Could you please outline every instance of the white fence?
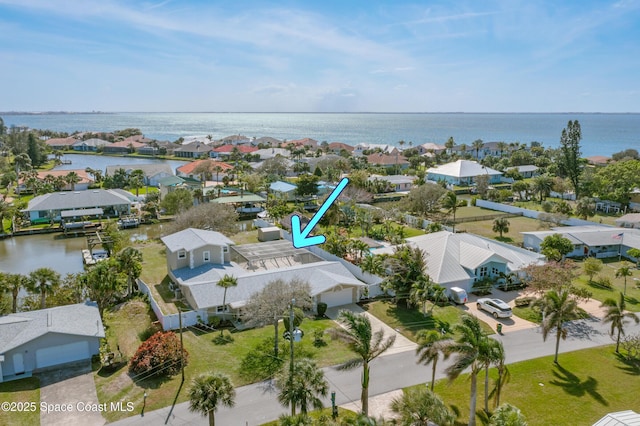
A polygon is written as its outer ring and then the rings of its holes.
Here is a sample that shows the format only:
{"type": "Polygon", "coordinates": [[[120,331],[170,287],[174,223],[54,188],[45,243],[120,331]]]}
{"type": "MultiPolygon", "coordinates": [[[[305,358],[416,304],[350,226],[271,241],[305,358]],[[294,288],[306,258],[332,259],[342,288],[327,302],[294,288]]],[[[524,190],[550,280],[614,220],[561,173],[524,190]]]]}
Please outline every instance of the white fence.
{"type": "MultiPolygon", "coordinates": [[[[155,314],[165,331],[179,329],[180,318],[178,313],[165,315],[154,298],[150,290],[149,286],[140,279],[137,280],[140,291],[144,294],[148,296],[149,302],[155,314]]],[[[199,317],[198,313],[194,311],[182,312],[182,323],[183,327],[195,325],[198,321],[199,317]]]]}
{"type": "MultiPolygon", "coordinates": [[[[544,212],[517,207],[500,203],[477,199],[476,202],[476,206],[478,207],[515,214],[520,213],[524,216],[529,218],[538,219],[539,215],[544,212]]],[[[573,226],[596,225],[606,227],[611,227],[610,225],[606,225],[590,221],[583,220],[575,218],[570,218],[562,221],[562,224],[569,226],[573,226]]]]}

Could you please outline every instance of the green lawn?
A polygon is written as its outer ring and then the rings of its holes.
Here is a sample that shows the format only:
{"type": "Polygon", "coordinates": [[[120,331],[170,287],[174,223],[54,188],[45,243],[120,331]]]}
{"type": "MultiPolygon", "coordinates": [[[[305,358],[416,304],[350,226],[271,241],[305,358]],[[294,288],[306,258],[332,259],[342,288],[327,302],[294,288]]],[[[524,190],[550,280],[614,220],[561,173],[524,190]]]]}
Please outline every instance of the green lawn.
{"type": "Polygon", "coordinates": [[[489,220],[461,223],[456,226],[456,232],[466,232],[512,244],[518,245],[522,245],[523,239],[521,232],[536,231],[540,230],[539,220],[523,217],[512,217],[507,219],[509,222],[509,232],[504,234],[502,239],[499,238],[499,234],[493,231],[493,220],[489,220]]]}
{"type": "MultiPolygon", "coordinates": [[[[145,186],[138,189],[138,195],[145,195],[148,193],[150,194],[159,192],[159,188],[154,187],[145,186]]],[[[130,189],[127,191],[134,195],[136,194],[136,190],[134,189],[130,189]]]]}
{"type": "Polygon", "coordinates": [[[0,425],[23,426],[31,426],[40,424],[40,408],[39,410],[40,398],[39,379],[34,377],[2,383],[0,383],[0,403],[5,402],[15,402],[17,403],[36,402],[36,411],[11,412],[0,409],[0,425]]]}
{"type": "MultiPolygon", "coordinates": [[[[398,330],[404,336],[415,342],[417,333],[421,330],[435,330],[439,331],[443,329],[452,334],[454,326],[460,322],[463,311],[453,306],[449,305],[442,307],[436,306],[433,311],[433,316],[426,316],[419,310],[415,308],[407,308],[403,305],[397,305],[390,300],[378,300],[364,305],[363,308],[376,317],[394,329],[398,330]]],[[[489,334],[495,333],[490,326],[481,321],[484,330],[489,334]]],[[[432,305],[428,302],[427,313],[432,305]]]]}
{"type": "MultiPolygon", "coordinates": [[[[190,329],[183,333],[184,345],[189,354],[189,360],[185,372],[186,382],[180,390],[181,375],[170,378],[152,378],[134,383],[128,372],[126,365],[111,373],[96,371],[94,375],[99,401],[108,402],[123,399],[140,406],[144,392],[148,394],[146,405],[147,410],[157,409],[172,404],[177,394],[177,403],[187,400],[187,389],[192,378],[197,374],[210,370],[223,371],[230,376],[235,386],[247,385],[249,381],[240,374],[240,364],[245,355],[266,338],[273,335],[273,326],[230,333],[234,341],[227,344],[216,343],[219,332],[204,333],[190,329]]],[[[128,302],[120,311],[105,314],[107,337],[112,351],[116,351],[118,345],[125,358],[131,358],[141,342],[152,321],[147,307],[141,302],[128,302]]],[[[306,318],[300,327],[305,333],[302,343],[296,343],[296,352],[300,350],[311,355],[321,367],[347,361],[352,355],[341,342],[325,337],[326,346],[314,347],[314,331],[336,327],[335,323],[329,319],[318,320],[306,318]]],[[[110,412],[105,414],[105,418],[110,421],[125,417],[128,413],[110,412]]],[[[281,356],[288,356],[287,343],[281,339],[280,344],[281,356]]]]}
{"type": "MultiPolygon", "coordinates": [[[[509,365],[510,380],[502,390],[501,403],[507,402],[519,408],[526,417],[529,425],[591,425],[607,413],[631,409],[638,410],[638,399],[640,367],[628,365],[617,358],[613,350],[613,345],[585,350],[559,354],[559,366],[553,365],[553,356],[531,360],[509,365]]],[[[443,399],[446,404],[457,409],[460,414],[457,425],[463,425],[468,423],[470,383],[466,374],[453,381],[441,380],[436,383],[435,392],[443,399]]],[[[484,374],[480,373],[478,379],[477,412],[481,412],[484,406],[484,374]]],[[[494,368],[490,372],[490,392],[494,387],[497,373],[494,368]]],[[[489,408],[493,410],[493,403],[490,398],[489,408]]],[[[477,416],[478,424],[482,424],[481,417],[477,416]]]]}
{"type": "MultiPolygon", "coordinates": [[[[595,282],[599,276],[610,278],[613,289],[604,288],[594,283],[590,283],[587,275],[583,273],[583,261],[576,262],[581,273],[580,277],[574,283],[587,289],[593,293],[593,299],[603,301],[609,298],[617,299],[619,295],[624,289],[624,278],[615,278],[615,271],[625,262],[617,259],[603,259],[604,263],[602,270],[594,278],[595,282]]],[[[627,277],[627,282],[626,303],[627,309],[631,311],[640,312],[640,270],[636,269],[632,263],[627,262],[631,267],[632,276],[627,277]]]]}

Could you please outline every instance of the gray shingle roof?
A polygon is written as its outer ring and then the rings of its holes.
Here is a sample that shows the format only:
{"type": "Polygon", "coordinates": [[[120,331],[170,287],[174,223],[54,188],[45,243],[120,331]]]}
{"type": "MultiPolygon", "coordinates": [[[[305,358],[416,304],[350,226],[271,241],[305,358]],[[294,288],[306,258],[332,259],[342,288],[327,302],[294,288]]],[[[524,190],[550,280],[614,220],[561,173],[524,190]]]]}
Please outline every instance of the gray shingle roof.
{"type": "Polygon", "coordinates": [[[62,210],[67,210],[117,205],[126,205],[130,204],[130,199],[126,196],[115,190],[106,190],[98,189],[96,190],[89,190],[70,192],[59,192],[46,194],[33,198],[28,205],[27,211],[62,210]]]}
{"type": "Polygon", "coordinates": [[[63,306],[40,310],[7,315],[0,317],[0,355],[48,333],[66,334],[101,338],[105,337],[104,330],[97,305],[92,302],[63,306]]]}
{"type": "Polygon", "coordinates": [[[175,252],[179,250],[183,250],[190,251],[208,245],[221,246],[234,245],[234,242],[219,232],[191,228],[160,238],[170,252],[175,252]]]}

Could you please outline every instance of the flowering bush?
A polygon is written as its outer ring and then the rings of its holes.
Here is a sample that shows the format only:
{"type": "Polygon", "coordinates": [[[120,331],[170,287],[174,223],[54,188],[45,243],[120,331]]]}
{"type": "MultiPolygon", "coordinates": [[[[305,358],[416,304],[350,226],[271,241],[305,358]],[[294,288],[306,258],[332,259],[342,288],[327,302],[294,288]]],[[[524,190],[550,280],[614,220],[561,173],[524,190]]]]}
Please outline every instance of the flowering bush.
{"type": "Polygon", "coordinates": [[[181,357],[180,342],[178,337],[174,332],[170,331],[165,332],[159,331],[142,343],[131,360],[129,367],[129,372],[136,375],[146,373],[150,373],[162,375],[173,375],[178,373],[181,368],[181,358],[182,358],[186,367],[188,356],[188,352],[184,349],[181,357]]]}

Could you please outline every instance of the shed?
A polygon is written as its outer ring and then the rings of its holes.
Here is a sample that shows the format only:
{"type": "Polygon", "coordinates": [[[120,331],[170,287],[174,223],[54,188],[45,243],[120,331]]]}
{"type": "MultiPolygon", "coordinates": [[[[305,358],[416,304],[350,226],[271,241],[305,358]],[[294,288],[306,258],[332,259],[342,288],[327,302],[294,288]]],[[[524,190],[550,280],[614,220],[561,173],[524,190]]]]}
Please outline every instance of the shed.
{"type": "Polygon", "coordinates": [[[280,228],[276,227],[267,227],[263,228],[258,228],[258,240],[262,242],[273,241],[281,239],[280,228]]]}

